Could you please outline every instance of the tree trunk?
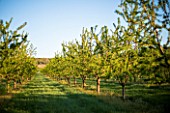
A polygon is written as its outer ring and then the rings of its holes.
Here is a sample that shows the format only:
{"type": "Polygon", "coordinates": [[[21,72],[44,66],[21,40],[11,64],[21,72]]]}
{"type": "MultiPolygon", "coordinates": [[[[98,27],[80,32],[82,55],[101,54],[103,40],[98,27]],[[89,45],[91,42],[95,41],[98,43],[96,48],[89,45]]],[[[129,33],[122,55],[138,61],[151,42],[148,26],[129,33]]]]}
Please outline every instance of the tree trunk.
{"type": "Polygon", "coordinates": [[[22,84],[22,80],[20,78],[19,80],[19,84],[21,85],[22,84]]]}
{"type": "Polygon", "coordinates": [[[137,78],[135,74],[133,77],[134,77],[134,82],[135,84],[137,80],[135,79],[137,78]]]}
{"type": "Polygon", "coordinates": [[[76,85],[76,78],[74,77],[73,76],[74,80],[74,85],[76,85]]]}
{"type": "Polygon", "coordinates": [[[31,76],[30,75],[29,80],[31,80],[31,76]]]}
{"type": "Polygon", "coordinates": [[[70,85],[70,77],[67,77],[68,85],[70,85]]]}
{"type": "Polygon", "coordinates": [[[17,87],[17,83],[18,82],[14,81],[14,84],[13,88],[16,89],[17,87]]]}
{"type": "Polygon", "coordinates": [[[60,81],[60,74],[57,78],[57,81],[60,81]]]}
{"type": "Polygon", "coordinates": [[[24,77],[22,75],[20,83],[22,84],[24,80],[24,77]]]}
{"type": "Polygon", "coordinates": [[[125,99],[125,83],[120,84],[122,85],[122,97],[124,101],[125,99]]]}
{"type": "Polygon", "coordinates": [[[7,84],[7,93],[10,93],[10,81],[8,79],[7,84]]]}
{"type": "Polygon", "coordinates": [[[22,81],[24,81],[24,77],[22,75],[22,81]]]}
{"type": "Polygon", "coordinates": [[[100,93],[100,77],[97,77],[97,81],[96,79],[97,85],[97,93],[100,93]]]}
{"type": "Polygon", "coordinates": [[[104,80],[106,84],[107,80],[107,79],[105,78],[104,80]]]}
{"type": "Polygon", "coordinates": [[[84,90],[85,88],[85,77],[82,77],[82,86],[84,90]]]}

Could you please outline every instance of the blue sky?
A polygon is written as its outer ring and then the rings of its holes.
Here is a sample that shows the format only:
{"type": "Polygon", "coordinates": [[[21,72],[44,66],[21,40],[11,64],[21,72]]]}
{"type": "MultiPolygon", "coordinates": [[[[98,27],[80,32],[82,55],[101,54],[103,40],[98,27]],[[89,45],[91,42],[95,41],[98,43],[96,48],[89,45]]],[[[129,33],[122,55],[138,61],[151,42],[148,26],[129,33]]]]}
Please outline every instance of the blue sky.
{"type": "Polygon", "coordinates": [[[64,42],[72,41],[76,39],[80,40],[80,35],[83,27],[88,28],[92,26],[99,25],[99,27],[106,25],[110,28],[112,27],[112,23],[117,21],[117,16],[114,12],[121,0],[0,0],[0,19],[3,19],[5,21],[9,21],[12,16],[13,20],[11,27],[16,29],[20,25],[27,21],[28,25],[23,30],[29,33],[29,40],[36,48],[37,53],[36,57],[54,57],[56,52],[61,50],[61,43],[64,42]]]}

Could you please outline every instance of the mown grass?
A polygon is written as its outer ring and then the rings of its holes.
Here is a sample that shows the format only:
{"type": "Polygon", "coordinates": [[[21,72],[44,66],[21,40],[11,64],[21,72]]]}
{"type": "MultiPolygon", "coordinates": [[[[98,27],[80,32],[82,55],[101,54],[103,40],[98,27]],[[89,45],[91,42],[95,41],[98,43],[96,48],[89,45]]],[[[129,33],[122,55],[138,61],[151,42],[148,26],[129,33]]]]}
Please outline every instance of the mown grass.
{"type": "MultiPolygon", "coordinates": [[[[77,87],[73,86],[74,85],[69,86],[65,84],[62,84],[56,81],[52,80],[47,77],[43,75],[39,74],[29,83],[25,85],[20,89],[20,93],[15,94],[12,99],[11,99],[0,108],[0,113],[162,113],[166,112],[166,108],[170,105],[165,103],[169,100],[160,101],[164,103],[158,104],[153,104],[146,99],[149,98],[155,98],[150,95],[148,96],[141,96],[145,91],[145,87],[141,86],[127,86],[127,93],[131,94],[127,100],[123,101],[119,96],[115,96],[116,93],[111,94],[111,92],[115,92],[115,90],[119,90],[117,92],[118,94],[121,87],[120,87],[116,84],[107,83],[103,83],[101,86],[102,90],[105,89],[105,91],[99,95],[95,92],[95,84],[93,80],[89,80],[88,79],[87,84],[92,85],[86,90],[82,90],[78,85],[77,87]],[[168,106],[163,106],[160,104],[166,105],[168,106]],[[136,92],[132,92],[136,90],[138,91],[136,92]],[[129,88],[130,90],[129,92],[128,90],[129,88]],[[135,89],[138,88],[140,89],[135,89]]],[[[162,95],[166,92],[169,97],[169,94],[166,89],[166,91],[162,90],[162,95]]],[[[161,95],[155,95],[158,96],[158,100],[166,95],[159,96],[161,95]]],[[[161,94],[158,89],[157,94],[161,94]]],[[[79,81],[78,81],[79,86],[80,84],[79,81]]]]}
{"type": "MultiPolygon", "coordinates": [[[[169,101],[170,103],[170,84],[162,84],[161,86],[154,84],[143,84],[127,83],[126,88],[126,102],[128,101],[135,102],[139,101],[142,103],[144,103],[150,106],[149,111],[151,107],[152,108],[157,110],[160,112],[162,112],[157,109],[162,109],[163,112],[169,111],[170,106],[169,101]]],[[[122,88],[120,84],[113,81],[114,80],[109,80],[105,81],[103,78],[101,81],[101,94],[107,94],[111,96],[113,99],[113,96],[120,97],[121,97],[121,94],[122,88]]],[[[96,80],[94,79],[87,79],[86,82],[87,87],[86,90],[96,91],[96,80]]],[[[77,83],[81,88],[81,79],[77,79],[77,83]]],[[[72,85],[73,83],[73,78],[71,81],[72,85]]]]}

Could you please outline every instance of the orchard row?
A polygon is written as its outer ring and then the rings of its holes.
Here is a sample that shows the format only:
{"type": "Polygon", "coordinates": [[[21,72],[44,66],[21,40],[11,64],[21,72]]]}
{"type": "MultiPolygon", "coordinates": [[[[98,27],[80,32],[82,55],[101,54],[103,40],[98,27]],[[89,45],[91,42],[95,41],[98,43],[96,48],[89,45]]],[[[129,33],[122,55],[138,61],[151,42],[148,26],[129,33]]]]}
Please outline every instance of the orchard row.
{"type": "Polygon", "coordinates": [[[63,77],[67,78],[68,84],[70,83],[70,78],[74,78],[80,77],[82,80],[82,85],[85,89],[85,81],[87,77],[95,77],[97,86],[97,92],[100,92],[100,79],[103,78],[108,79],[112,79],[116,82],[120,83],[122,87],[122,95],[125,100],[125,87],[127,83],[139,83],[156,84],[169,83],[170,81],[170,20],[170,5],[168,1],[159,0],[156,2],[148,0],[123,0],[120,6],[123,10],[116,10],[116,13],[120,15],[127,23],[127,26],[122,26],[119,17],[117,24],[113,24],[115,28],[110,30],[107,26],[100,28],[96,26],[89,29],[85,29],[83,28],[81,36],[81,41],[76,40],[71,42],[65,43],[62,44],[62,53],[57,53],[55,57],[50,62],[47,66],[43,71],[50,76],[59,80],[63,77]]]}
{"type": "Polygon", "coordinates": [[[30,45],[27,39],[27,33],[20,33],[22,28],[27,24],[25,23],[17,28],[16,30],[9,30],[12,21],[12,17],[11,20],[9,22],[5,22],[4,24],[3,20],[0,20],[0,94],[2,94],[6,92],[6,91],[10,92],[13,89],[17,88],[17,84],[21,84],[26,81],[31,80],[32,76],[36,73],[36,64],[35,59],[31,56],[33,55],[35,51],[34,50],[33,45],[30,45]]]}

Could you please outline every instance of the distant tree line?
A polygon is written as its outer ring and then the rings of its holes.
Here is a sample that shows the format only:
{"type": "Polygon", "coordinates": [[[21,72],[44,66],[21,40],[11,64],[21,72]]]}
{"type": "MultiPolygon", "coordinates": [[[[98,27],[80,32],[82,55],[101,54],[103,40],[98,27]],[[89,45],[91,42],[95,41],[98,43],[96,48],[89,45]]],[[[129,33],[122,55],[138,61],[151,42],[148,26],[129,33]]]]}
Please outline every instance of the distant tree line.
{"type": "Polygon", "coordinates": [[[38,65],[43,64],[45,65],[49,63],[50,58],[36,58],[37,63],[38,65]]]}

